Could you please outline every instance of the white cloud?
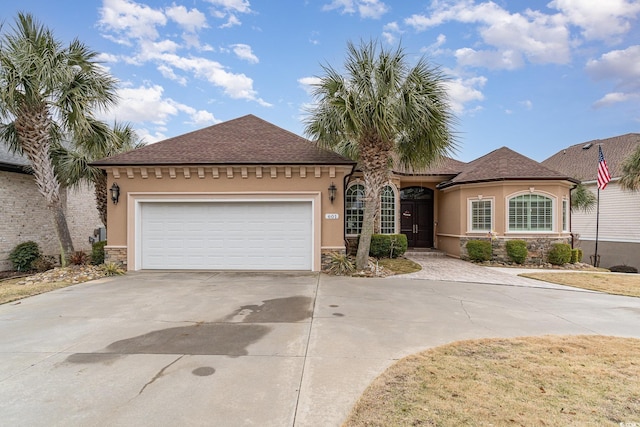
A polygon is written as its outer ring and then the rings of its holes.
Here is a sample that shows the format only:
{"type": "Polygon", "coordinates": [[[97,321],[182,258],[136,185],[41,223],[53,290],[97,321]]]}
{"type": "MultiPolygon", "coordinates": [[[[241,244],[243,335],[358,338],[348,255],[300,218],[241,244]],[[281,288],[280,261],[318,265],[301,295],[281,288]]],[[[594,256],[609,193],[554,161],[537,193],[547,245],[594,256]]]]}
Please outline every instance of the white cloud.
{"type": "Polygon", "coordinates": [[[103,0],[103,6],[100,10],[100,16],[99,25],[118,34],[131,38],[157,39],[158,33],[156,26],[164,26],[167,21],[166,17],[162,11],[154,9],[146,5],[127,0],[103,0]]]}
{"type": "Polygon", "coordinates": [[[378,19],[389,10],[388,6],[383,2],[379,0],[332,0],[331,3],[323,5],[322,10],[327,11],[341,9],[341,14],[353,14],[357,12],[361,18],[367,18],[378,19]]]}
{"type": "MultiPolygon", "coordinates": [[[[466,109],[465,104],[484,100],[484,96],[481,90],[487,82],[486,78],[482,76],[476,76],[478,77],[464,78],[459,78],[453,79],[445,83],[449,97],[449,101],[452,109],[456,114],[462,114],[470,111],[466,109]]],[[[476,107],[473,111],[477,111],[479,107],[476,107]]]]}
{"type": "Polygon", "coordinates": [[[492,2],[475,4],[473,0],[462,0],[454,2],[434,2],[435,6],[429,15],[413,15],[403,21],[417,31],[423,31],[451,21],[478,25],[478,32],[487,48],[458,48],[457,55],[464,65],[483,66],[512,69],[523,66],[525,57],[530,63],[553,63],[564,64],[570,60],[570,35],[563,18],[559,14],[549,15],[528,9],[521,13],[511,13],[492,2]]]}
{"type": "Polygon", "coordinates": [[[173,6],[166,9],[166,15],[187,31],[192,33],[207,27],[206,18],[204,14],[196,9],[187,10],[186,7],[173,5],[173,6]]]}
{"type": "Polygon", "coordinates": [[[614,50],[601,55],[599,59],[593,59],[587,62],[586,67],[587,72],[594,80],[611,80],[615,83],[616,91],[605,95],[603,98],[595,102],[594,107],[602,107],[611,105],[617,103],[638,99],[640,96],[640,45],[635,45],[622,50],[614,50]]]}
{"type": "Polygon", "coordinates": [[[385,40],[388,44],[396,44],[398,39],[398,35],[403,34],[397,22],[396,21],[385,24],[383,27],[383,31],[382,35],[385,40]]]}
{"type": "Polygon", "coordinates": [[[147,129],[143,129],[141,134],[147,142],[154,142],[166,138],[161,132],[166,130],[165,126],[170,119],[182,113],[188,116],[188,123],[203,126],[219,123],[212,113],[204,110],[197,110],[192,107],[178,102],[170,98],[164,97],[164,89],[158,85],[142,86],[135,88],[129,87],[118,90],[121,101],[117,107],[106,113],[104,118],[110,121],[114,120],[135,123],[152,123],[156,125],[155,134],[147,129]]]}
{"type": "Polygon", "coordinates": [[[225,10],[230,10],[241,13],[251,13],[250,2],[246,0],[206,0],[211,4],[225,10]]]}
{"type": "Polygon", "coordinates": [[[219,26],[219,28],[230,28],[234,26],[238,26],[241,25],[241,21],[234,15],[229,15],[228,19],[226,23],[219,26]]]}
{"type": "Polygon", "coordinates": [[[531,110],[533,109],[533,105],[532,101],[528,100],[523,100],[525,101],[520,101],[519,104],[527,110],[531,110]]]}
{"type": "Polygon", "coordinates": [[[547,5],[562,12],[568,22],[582,29],[582,35],[587,39],[598,39],[611,41],[615,41],[623,34],[627,33],[632,28],[632,23],[640,12],[640,3],[636,0],[608,0],[604,1],[582,0],[553,0],[547,5]]]}
{"type": "Polygon", "coordinates": [[[313,93],[314,87],[312,86],[319,84],[321,81],[321,77],[310,76],[308,77],[303,77],[297,80],[303,90],[309,94],[313,93]]]}
{"type": "Polygon", "coordinates": [[[618,103],[626,102],[640,99],[640,94],[636,93],[635,94],[631,93],[613,92],[607,94],[603,97],[594,103],[593,106],[595,108],[607,107],[612,105],[618,103]]]}
{"type": "Polygon", "coordinates": [[[244,44],[236,44],[231,46],[232,50],[238,58],[242,59],[254,64],[259,62],[258,58],[252,51],[251,46],[244,44]]]}

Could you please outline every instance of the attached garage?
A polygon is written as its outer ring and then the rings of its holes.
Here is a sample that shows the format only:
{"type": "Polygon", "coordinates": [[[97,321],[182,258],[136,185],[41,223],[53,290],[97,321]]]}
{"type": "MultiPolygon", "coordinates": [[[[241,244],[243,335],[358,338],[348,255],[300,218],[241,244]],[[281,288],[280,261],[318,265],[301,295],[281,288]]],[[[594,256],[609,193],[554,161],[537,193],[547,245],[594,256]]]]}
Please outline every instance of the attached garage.
{"type": "Polygon", "coordinates": [[[191,202],[147,202],[139,204],[139,223],[137,240],[138,262],[141,269],[228,270],[312,270],[313,253],[313,226],[312,203],[303,201],[195,201],[191,202]]]}

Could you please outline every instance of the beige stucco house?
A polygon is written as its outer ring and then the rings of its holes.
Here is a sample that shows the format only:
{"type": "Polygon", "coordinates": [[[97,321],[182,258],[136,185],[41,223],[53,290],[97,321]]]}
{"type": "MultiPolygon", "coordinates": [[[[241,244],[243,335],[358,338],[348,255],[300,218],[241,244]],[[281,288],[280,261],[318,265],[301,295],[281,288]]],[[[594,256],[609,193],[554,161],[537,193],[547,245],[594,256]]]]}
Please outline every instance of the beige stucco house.
{"type": "MultiPolygon", "coordinates": [[[[343,252],[357,237],[362,224],[364,184],[354,162],[335,153],[317,148],[312,142],[253,116],[249,115],[95,162],[108,173],[109,186],[119,191],[116,203],[109,203],[106,259],[124,263],[129,270],[151,269],[320,270],[331,252],[343,252]]],[[[410,247],[439,249],[454,257],[465,257],[464,245],[469,238],[493,238],[497,252],[505,239],[522,238],[531,242],[534,256],[555,241],[569,242],[569,193],[575,181],[504,147],[468,164],[447,158],[434,167],[422,171],[393,170],[383,191],[378,226],[381,233],[402,233],[407,235],[410,247]]]]}

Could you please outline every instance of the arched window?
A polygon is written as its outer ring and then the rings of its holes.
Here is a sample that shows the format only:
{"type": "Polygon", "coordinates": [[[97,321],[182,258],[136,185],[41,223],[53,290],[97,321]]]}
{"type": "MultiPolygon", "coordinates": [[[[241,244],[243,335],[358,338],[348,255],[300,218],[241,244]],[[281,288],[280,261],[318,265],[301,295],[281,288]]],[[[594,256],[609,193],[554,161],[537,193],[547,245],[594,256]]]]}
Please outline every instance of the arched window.
{"type": "Polygon", "coordinates": [[[346,200],[345,219],[346,234],[353,235],[360,234],[362,227],[364,212],[364,200],[365,196],[364,185],[358,183],[348,187],[345,196],[346,200]]]}
{"type": "Polygon", "coordinates": [[[524,194],[519,196],[514,197],[509,200],[509,231],[553,231],[553,199],[539,194],[524,194]]]}
{"type": "MultiPolygon", "coordinates": [[[[361,233],[364,214],[365,202],[365,189],[363,184],[359,183],[355,183],[347,188],[345,196],[346,200],[345,217],[345,226],[347,235],[356,235],[361,233]]],[[[394,190],[391,185],[387,185],[381,190],[380,225],[380,232],[383,234],[394,234],[396,230],[395,218],[396,214],[396,199],[394,190]]]]}
{"type": "Polygon", "coordinates": [[[386,185],[382,190],[381,195],[380,222],[380,232],[383,234],[394,234],[396,230],[395,217],[396,212],[395,193],[393,189],[390,185],[386,185]]]}

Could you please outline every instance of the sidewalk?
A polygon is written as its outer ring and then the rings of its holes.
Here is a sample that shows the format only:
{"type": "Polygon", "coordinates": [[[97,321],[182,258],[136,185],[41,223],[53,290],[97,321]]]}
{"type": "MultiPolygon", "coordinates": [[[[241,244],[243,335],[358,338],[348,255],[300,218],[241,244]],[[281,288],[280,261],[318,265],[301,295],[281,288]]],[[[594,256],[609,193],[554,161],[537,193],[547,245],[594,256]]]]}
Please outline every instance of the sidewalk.
{"type": "Polygon", "coordinates": [[[422,266],[422,270],[417,272],[393,277],[407,279],[419,279],[460,282],[465,282],[519,286],[554,289],[575,289],[566,286],[554,284],[538,280],[517,276],[525,272],[543,272],[549,270],[537,269],[490,267],[481,266],[460,259],[443,256],[428,256],[411,254],[406,257],[422,266]]]}

